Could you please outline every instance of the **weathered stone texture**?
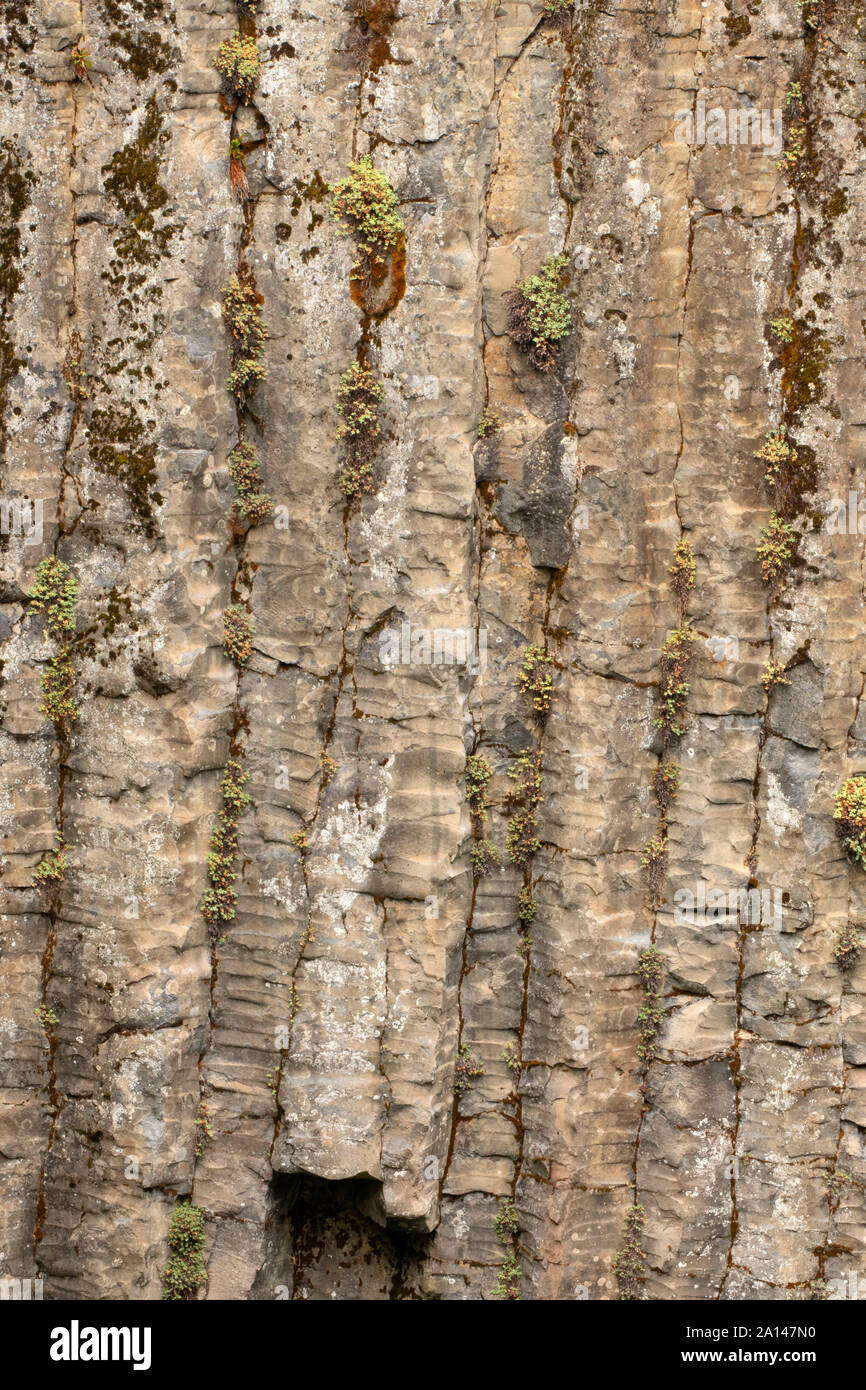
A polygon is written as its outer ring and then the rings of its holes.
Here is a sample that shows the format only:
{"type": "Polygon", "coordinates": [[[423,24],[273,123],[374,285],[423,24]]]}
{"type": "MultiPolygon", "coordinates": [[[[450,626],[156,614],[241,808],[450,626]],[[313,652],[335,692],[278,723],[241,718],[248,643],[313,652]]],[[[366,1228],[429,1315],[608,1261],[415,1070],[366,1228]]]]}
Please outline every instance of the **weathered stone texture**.
{"type": "Polygon", "coordinates": [[[262,1],[243,29],[255,34],[263,66],[253,102],[233,109],[211,60],[238,22],[231,0],[6,1],[0,122],[2,498],[42,500],[43,536],[0,535],[2,922],[0,926],[0,1274],[43,1276],[48,1298],[158,1299],[171,1210],[181,1195],[205,1210],[208,1298],[491,1299],[506,1252],[493,1230],[499,1201],[514,1198],[523,1299],[616,1298],[612,1262],[633,1195],[646,1209],[647,1296],[659,1299],[798,1299],[862,1266],[866,1180],[866,963],[843,975],[832,957],[837,930],[866,918],[866,879],[833,834],[833,794],[843,777],[866,769],[863,534],[822,528],[821,509],[863,489],[866,23],[859,0],[813,0],[821,23],[812,31],[795,0],[763,0],[732,28],[730,0],[655,0],[641,9],[586,0],[558,19],[537,0],[262,1]],[[668,814],[668,863],[660,901],[653,906],[639,855],[656,828],[658,656],[679,618],[667,567],[683,536],[698,562],[687,613],[696,635],[678,797],[668,814]],[[221,289],[245,256],[264,304],[267,376],[243,418],[276,510],[246,534],[232,521],[227,456],[238,437],[221,289]],[[350,277],[356,249],[329,218],[327,188],[368,150],[398,193],[407,259],[367,301],[350,277]],[[771,509],[755,452],[783,416],[816,463],[794,567],[776,595],[762,582],[754,548],[771,509]],[[26,600],[38,560],[54,552],[80,579],[75,666],[81,713],[65,741],[40,712],[40,675],[53,649],[26,600]],[[375,493],[348,509],[338,488],[337,385],[361,344],[385,387],[375,493]],[[683,112],[714,107],[788,111],[790,82],[800,82],[809,147],[791,176],[766,149],[678,141],[683,112]],[[573,327],[550,374],[537,371],[508,335],[508,294],[550,254],[565,254],[573,327]],[[200,909],[225,760],[240,750],[252,803],[241,818],[237,913],[212,947],[200,909]],[[508,768],[530,746],[544,754],[538,849],[525,876],[506,856],[508,768]],[[778,892],[771,921],[681,923],[675,891],[778,892]],[[664,1031],[650,1067],[637,1059],[638,953],[653,940],[664,960],[664,1031]],[[485,833],[501,855],[489,876],[473,876],[464,761],[476,751],[493,766],[485,833]],[[480,663],[393,660],[383,638],[403,628],[486,643],[480,663]],[[530,642],[556,657],[554,708],[540,725],[517,681],[530,642]],[[240,599],[255,618],[254,654],[242,673],[223,655],[222,609],[240,599]],[[63,883],[38,890],[30,877],[60,827],[70,847],[63,883]],[[243,141],[251,199],[245,211],[229,185],[229,137],[243,141]],[[453,1088],[458,1044],[484,1066],[462,1097],[453,1088]],[[788,310],[799,325],[794,353],[781,353],[768,321],[788,310]],[[539,909],[522,952],[517,893],[531,882],[539,909]],[[89,392],[75,402],[63,374],[77,341],[89,392]],[[765,694],[760,676],[769,657],[789,664],[788,683],[765,694]],[[81,36],[93,67],[77,82],[68,55],[81,36]],[[478,440],[485,405],[502,428],[478,440]]]}

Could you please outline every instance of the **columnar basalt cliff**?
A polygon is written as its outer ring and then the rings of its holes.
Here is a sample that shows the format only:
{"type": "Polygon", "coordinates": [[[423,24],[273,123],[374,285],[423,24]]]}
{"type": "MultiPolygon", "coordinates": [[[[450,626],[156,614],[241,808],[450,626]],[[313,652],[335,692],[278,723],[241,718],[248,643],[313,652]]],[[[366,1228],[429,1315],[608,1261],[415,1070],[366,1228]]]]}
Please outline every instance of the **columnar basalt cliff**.
{"type": "Polygon", "coordinates": [[[0,894],[0,1276],[42,1278],[48,1299],[821,1299],[866,1257],[866,634],[866,285],[866,21],[861,0],[650,0],[642,7],[561,0],[0,0],[0,583],[0,894]]]}

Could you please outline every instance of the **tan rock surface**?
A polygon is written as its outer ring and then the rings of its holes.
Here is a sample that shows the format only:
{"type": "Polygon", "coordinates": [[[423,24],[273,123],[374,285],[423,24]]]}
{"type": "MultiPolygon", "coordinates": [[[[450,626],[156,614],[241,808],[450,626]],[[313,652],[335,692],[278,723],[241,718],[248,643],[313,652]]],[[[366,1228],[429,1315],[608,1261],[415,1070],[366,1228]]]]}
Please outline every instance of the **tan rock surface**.
{"type": "Polygon", "coordinates": [[[819,0],[816,31],[793,0],[672,0],[639,10],[586,0],[559,21],[525,0],[293,4],[263,0],[251,21],[263,66],[252,103],[233,109],[211,60],[238,22],[229,0],[7,4],[0,111],[0,377],[2,725],[0,729],[0,1274],[43,1277],[48,1298],[158,1299],[173,1206],[186,1195],[204,1211],[208,1299],[489,1299],[512,1252],[522,1299],[614,1299],[621,1221],[634,1196],[645,1207],[646,1296],[659,1299],[802,1299],[862,1264],[866,1178],[866,963],[843,974],[832,956],[838,930],[866,915],[866,879],[834,834],[833,795],[844,777],[866,770],[863,533],[822,527],[821,509],[863,491],[866,21],[859,0],[819,0]],[[682,537],[697,558],[687,729],[669,753],[681,768],[660,902],[652,904],[640,852],[655,830],[659,653],[678,616],[667,569],[682,537]],[[239,436],[221,291],[244,255],[264,303],[267,377],[242,417],[276,510],[255,528],[234,525],[227,456],[239,436]],[[327,188],[368,150],[396,191],[406,228],[405,293],[398,261],[367,307],[350,277],[355,248],[329,218],[327,188]],[[775,597],[762,581],[754,549],[772,508],[755,452],[783,417],[818,469],[800,508],[798,559],[775,597]],[[38,561],[55,553],[80,581],[74,665],[81,712],[66,740],[40,712],[40,678],[55,647],[27,606],[38,561]],[[337,384],[361,345],[385,387],[375,492],[348,509],[338,487],[337,384]],[[551,373],[537,372],[508,336],[508,293],[552,254],[565,254],[573,328],[551,373]],[[782,110],[790,148],[791,82],[800,82],[809,146],[792,174],[761,147],[677,141],[684,110],[782,110]],[[200,907],[228,757],[241,756],[251,803],[240,820],[236,915],[211,944],[200,907]],[[508,768],[530,746],[544,754],[538,849],[524,874],[506,855],[508,768]],[[698,888],[779,894],[769,920],[679,921],[674,893],[698,888]],[[655,1061],[637,1058],[638,954],[653,941],[664,960],[664,1020],[655,1061]],[[475,751],[492,765],[485,830],[501,859],[488,876],[473,875],[464,761],[475,751]],[[554,707],[539,724],[517,682],[528,643],[555,656],[554,707]],[[483,642],[481,662],[394,659],[404,623],[416,635],[483,642]],[[255,624],[252,659],[240,673],[223,653],[223,609],[248,602],[255,624]],[[30,877],[61,829],[70,850],[64,880],[38,889],[30,877]],[[229,185],[229,137],[243,140],[251,200],[245,209],[229,185]],[[8,524],[12,499],[42,502],[41,538],[8,524]],[[515,1201],[520,1234],[502,1245],[493,1224],[502,1199],[515,1201]],[[459,1045],[484,1067],[462,1096],[453,1087],[459,1045]],[[87,396],[72,400],[63,365],[79,341],[87,396]],[[787,310],[798,324],[794,350],[782,354],[768,323],[787,310]],[[517,894],[530,883],[538,906],[524,950],[517,894]],[[767,659],[785,662],[790,685],[762,689],[767,659]],[[93,67],[77,82],[68,56],[81,36],[93,67]],[[478,440],[485,405],[503,427],[478,440]]]}

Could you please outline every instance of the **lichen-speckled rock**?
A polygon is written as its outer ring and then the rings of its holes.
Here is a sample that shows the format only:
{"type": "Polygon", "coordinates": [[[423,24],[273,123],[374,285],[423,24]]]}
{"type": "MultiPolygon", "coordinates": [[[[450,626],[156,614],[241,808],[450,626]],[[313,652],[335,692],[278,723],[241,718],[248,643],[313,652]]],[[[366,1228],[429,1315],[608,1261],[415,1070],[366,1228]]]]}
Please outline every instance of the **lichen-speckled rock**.
{"type": "Polygon", "coordinates": [[[159,1299],[172,1209],[185,1196],[204,1212],[206,1280],[197,1296],[212,1299],[613,1299],[626,1208],[644,1207],[645,1298],[812,1299],[863,1266],[866,1242],[866,960],[843,972],[833,954],[839,930],[866,922],[866,878],[834,833],[834,792],[866,764],[863,496],[866,161],[866,25],[861,0],[652,0],[643,7],[530,0],[264,0],[239,15],[232,0],[0,0],[0,408],[0,868],[0,1276],[42,1279],[49,1299],[159,1299]],[[406,233],[373,286],[352,275],[358,247],[330,218],[328,188],[368,151],[396,192],[406,233]],[[55,554],[79,580],[73,659],[79,715],[65,731],[42,714],[40,681],[57,646],[27,600],[39,561],[55,554]],[[373,492],[348,506],[340,490],[337,385],[358,355],[384,385],[373,492]],[[551,255],[564,255],[572,325],[551,372],[538,371],[509,335],[510,294],[551,255]],[[778,585],[764,583],[755,550],[773,505],[756,451],[783,420],[800,453],[796,554],[778,585]],[[200,909],[227,759],[243,766],[250,803],[238,819],[237,914],[210,934],[200,909]],[[233,348],[221,307],[229,275],[247,266],[262,305],[267,377],[244,407],[226,389],[233,348]],[[684,733],[667,747],[657,726],[660,650],[686,616],[694,637],[684,733]],[[520,750],[538,750],[544,767],[536,853],[516,866],[505,844],[520,750]],[[240,433],[256,447],[273,512],[250,528],[238,521],[227,458],[240,433]],[[779,114],[781,146],[698,141],[697,118],[712,109],[779,114]],[[661,823],[651,787],[662,757],[680,765],[661,891],[651,895],[640,852],[661,823]],[[639,953],[653,943],[663,959],[663,1018],[653,1059],[638,1058],[639,953]],[[262,68],[251,102],[237,105],[212,63],[238,25],[257,42],[262,68]],[[553,708],[539,720],[519,678],[529,644],[554,656],[553,708]],[[253,655],[239,669],[223,652],[223,609],[236,602],[252,615],[253,655]],[[487,820],[472,822],[464,776],[470,752],[490,763],[487,820]],[[668,570],[680,539],[693,547],[697,581],[679,607],[668,570]],[[688,919],[679,904],[712,889],[731,895],[732,913],[688,919]],[[62,834],[66,873],[41,887],[31,877],[62,834]],[[242,149],[250,197],[237,197],[229,178],[230,139],[242,149]],[[499,851],[490,873],[474,873],[471,852],[481,836],[499,851]],[[773,907],[754,921],[737,895],[752,889],[773,907]],[[538,909],[530,927],[518,917],[520,887],[531,888],[538,909]],[[467,1087],[454,1086],[457,1048],[477,1066],[467,1087]],[[495,1219],[513,1200],[518,1230],[498,1238],[495,1219]],[[763,686],[766,661],[784,664],[787,684],[763,686]],[[769,327],[785,313],[795,326],[788,346],[769,327]],[[845,525],[825,524],[833,498],[845,503],[845,525]],[[485,406],[500,427],[479,438],[485,406]]]}

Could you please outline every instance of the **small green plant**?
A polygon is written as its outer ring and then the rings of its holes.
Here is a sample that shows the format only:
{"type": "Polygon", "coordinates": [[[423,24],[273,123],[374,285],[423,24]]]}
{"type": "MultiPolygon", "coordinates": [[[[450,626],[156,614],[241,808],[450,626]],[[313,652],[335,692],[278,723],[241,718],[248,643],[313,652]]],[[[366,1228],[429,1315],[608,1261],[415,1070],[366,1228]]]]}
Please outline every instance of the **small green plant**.
{"type": "Polygon", "coordinates": [[[42,613],[45,627],[55,636],[65,636],[73,633],[75,629],[75,608],[79,591],[77,582],[71,574],[68,566],[50,555],[42,560],[37,567],[33,585],[28,595],[31,601],[29,613],[42,613]]]}
{"type": "Polygon", "coordinates": [[[562,290],[564,273],[568,262],[567,257],[548,255],[539,273],[521,282],[509,296],[509,334],[517,347],[528,354],[533,365],[539,371],[550,371],[557,363],[559,341],[571,332],[571,313],[568,301],[562,290]]]}
{"type": "Polygon", "coordinates": [[[770,321],[770,329],[779,342],[785,345],[789,344],[793,341],[795,324],[792,318],[789,314],[783,314],[778,317],[770,321]]]}
{"type": "Polygon", "coordinates": [[[802,104],[803,98],[802,87],[800,82],[791,80],[788,84],[786,90],[786,104],[802,104]]]}
{"type": "Polygon", "coordinates": [[[657,1042],[662,1029],[665,1015],[662,1003],[663,961],[657,949],[652,946],[639,953],[637,971],[645,999],[638,1014],[639,1040],[637,1050],[639,1058],[647,1067],[657,1055],[657,1042]]]}
{"type": "Polygon", "coordinates": [[[244,203],[250,199],[250,190],[246,172],[246,160],[242,142],[238,137],[232,136],[230,140],[229,157],[229,170],[230,186],[240,202],[244,203]]]}
{"type": "Polygon", "coordinates": [[[479,439],[483,439],[497,432],[502,426],[502,421],[500,417],[488,407],[485,407],[479,419],[477,429],[477,435],[479,439]]]}
{"type": "Polygon", "coordinates": [[[224,630],[223,643],[225,653],[241,669],[246,665],[252,653],[252,640],[256,630],[253,622],[241,605],[232,604],[224,610],[223,617],[224,630]]]}
{"type": "Polygon", "coordinates": [[[519,1234],[519,1220],[514,1200],[506,1197],[500,1201],[494,1223],[497,1238],[500,1244],[507,1245],[519,1234]]]}
{"type": "Polygon", "coordinates": [[[673,631],[668,637],[663,647],[660,662],[659,702],[660,710],[654,722],[655,727],[664,731],[666,737],[680,737],[684,731],[686,701],[690,690],[690,685],[684,678],[692,658],[694,649],[694,636],[688,625],[673,631]]]}
{"type": "Polygon", "coordinates": [[[841,785],[836,794],[833,815],[838,833],[847,852],[862,868],[866,869],[866,776],[859,774],[846,779],[841,785]]]}
{"type": "Polygon", "coordinates": [[[532,644],[525,649],[519,680],[520,692],[531,696],[533,709],[537,717],[543,719],[550,710],[553,692],[553,676],[554,662],[553,657],[540,647],[532,644]]]}
{"type": "Polygon", "coordinates": [[[516,867],[523,867],[527,862],[540,848],[540,841],[536,835],[537,825],[537,818],[534,811],[530,806],[516,811],[507,824],[506,845],[509,858],[516,867]]]}
{"type": "Polygon", "coordinates": [[[233,366],[226,385],[241,405],[254,394],[259,384],[268,374],[261,354],[268,336],[267,328],[262,318],[261,299],[255,288],[251,271],[244,266],[239,273],[232,274],[227,285],[223,289],[222,313],[232,335],[233,343],[233,366]]]}
{"type": "Polygon", "coordinates": [[[272,512],[273,506],[271,497],[262,490],[259,461],[255,449],[244,440],[240,440],[228,455],[228,471],[236,493],[234,504],[239,514],[251,525],[256,525],[272,512]]]}
{"type": "Polygon", "coordinates": [[[472,1054],[468,1044],[462,1044],[456,1051],[453,1088],[455,1095],[461,1097],[471,1089],[471,1081],[483,1074],[483,1066],[472,1054]]]}
{"type": "Polygon", "coordinates": [[[618,1298],[623,1301],[635,1301],[640,1299],[646,1276],[646,1256],[641,1244],[645,1225],[645,1212],[644,1207],[635,1202],[626,1212],[622,1228],[623,1242],[613,1261],[612,1270],[619,1286],[618,1298]]]}
{"type": "Polygon", "coordinates": [[[83,42],[81,38],[68,55],[68,60],[72,65],[76,81],[90,81],[88,74],[93,67],[93,63],[87,51],[83,46],[83,42]]]}
{"type": "Polygon", "coordinates": [[[52,1027],[56,1026],[59,1022],[58,1016],[52,1006],[40,1005],[34,1009],[34,1015],[37,1019],[42,1027],[46,1032],[52,1027]]]}
{"type": "Polygon", "coordinates": [[[487,817],[487,809],[486,788],[493,775],[490,763],[481,755],[473,754],[468,756],[466,763],[466,786],[471,820],[479,827],[487,817]]]}
{"type": "Polygon", "coordinates": [[[521,1062],[514,1042],[507,1044],[502,1053],[502,1059],[510,1071],[515,1074],[519,1074],[521,1070],[521,1062]]]}
{"type": "Polygon", "coordinates": [[[162,1295],[165,1300],[188,1300],[206,1281],[203,1253],[205,1238],[203,1210],[183,1200],[173,1210],[168,1231],[168,1244],[172,1254],[167,1263],[163,1274],[162,1295]]]}
{"type": "Polygon", "coordinates": [[[496,1284],[493,1291],[496,1298],[512,1300],[519,1300],[520,1296],[519,1286],[522,1275],[522,1270],[516,1256],[508,1256],[499,1270],[496,1284]]]}
{"type": "Polygon", "coordinates": [[[521,925],[528,928],[535,919],[537,912],[537,905],[529,887],[525,886],[520,888],[519,897],[518,917],[521,925]]]}
{"type": "Polygon", "coordinates": [[[500,862],[499,852],[493,843],[487,839],[476,839],[470,850],[470,857],[474,874],[480,878],[489,873],[494,866],[500,862]]]}
{"type": "Polygon", "coordinates": [[[201,1101],[199,1105],[195,1120],[195,1137],[194,1152],[196,1157],[201,1157],[207,1142],[213,1138],[213,1128],[211,1122],[210,1112],[206,1102],[201,1101]]]}
{"type": "Polygon", "coordinates": [[[66,851],[68,847],[63,836],[60,832],[54,832],[58,844],[45,855],[31,875],[32,881],[38,888],[49,882],[63,881],[67,866],[66,851]]]}
{"type": "Polygon", "coordinates": [[[301,858],[307,853],[309,843],[307,828],[301,828],[293,833],[289,838],[289,844],[294,848],[301,858]]]}
{"type": "Polygon", "coordinates": [[[797,0],[798,7],[802,12],[802,17],[807,30],[814,31],[820,27],[821,16],[818,6],[819,0],[797,0]]]}
{"type": "Polygon", "coordinates": [[[220,44],[217,54],[213,60],[213,65],[221,76],[227,89],[245,104],[249,103],[257,85],[260,71],[260,58],[257,46],[253,38],[238,33],[220,44]]]}
{"type": "Polygon", "coordinates": [[[210,851],[207,857],[207,871],[211,886],[203,897],[200,909],[206,921],[211,939],[214,943],[219,938],[219,923],[234,920],[237,898],[235,887],[238,848],[237,823],[251,800],[243,789],[250,776],[243,771],[240,761],[230,758],[223,774],[221,785],[223,803],[216,825],[211,834],[210,851]]]}
{"type": "Polygon", "coordinates": [[[368,154],[350,163],[348,175],[329,187],[331,216],[337,223],[337,235],[354,235],[364,255],[364,262],[356,262],[351,273],[354,279],[364,281],[384,267],[386,253],[400,244],[405,234],[405,226],[396,194],[385,174],[374,167],[372,157],[368,154]]]}
{"type": "Polygon", "coordinates": [[[689,542],[682,538],[675,544],[673,562],[668,568],[668,572],[671,576],[671,586],[680,604],[684,604],[688,593],[695,588],[696,563],[692,546],[689,542]]]}
{"type": "Polygon", "coordinates": [[[756,451],[754,456],[760,459],[766,464],[765,479],[772,487],[777,484],[785,467],[796,464],[798,457],[796,450],[786,440],[786,427],[783,423],[778,429],[768,434],[760,450],[756,451]]]}
{"type": "Polygon", "coordinates": [[[554,17],[561,17],[566,16],[573,11],[574,4],[574,0],[545,0],[544,6],[544,10],[547,15],[554,17]]]}
{"type": "Polygon", "coordinates": [[[833,954],[837,963],[843,971],[850,970],[856,963],[863,945],[863,938],[852,924],[847,924],[838,934],[833,950],[833,954]]]}
{"type": "Polygon", "coordinates": [[[658,899],[667,863],[668,851],[667,833],[663,829],[656,832],[653,836],[645,845],[641,854],[641,866],[648,870],[650,892],[654,901],[658,899]]]}
{"type": "Polygon", "coordinates": [[[371,370],[356,359],[341,376],[337,392],[337,408],[343,419],[337,430],[337,436],[345,445],[345,459],[338,478],[339,485],[348,503],[373,491],[372,466],[381,433],[378,412],[384,396],[384,389],[371,370]]]}
{"type": "Polygon", "coordinates": [[[784,664],[773,660],[767,660],[763,669],[761,680],[763,688],[767,692],[779,685],[791,685],[785,674],[786,668],[784,664]]]}
{"type": "Polygon", "coordinates": [[[675,800],[679,792],[680,776],[681,768],[673,762],[668,762],[657,767],[653,780],[653,790],[656,802],[663,814],[675,800]]]}
{"type": "Polygon", "coordinates": [[[793,526],[785,521],[778,513],[772,512],[767,526],[762,528],[760,533],[761,539],[756,549],[756,556],[761,562],[762,577],[766,582],[775,583],[786,569],[794,552],[797,534],[793,526]]]}

